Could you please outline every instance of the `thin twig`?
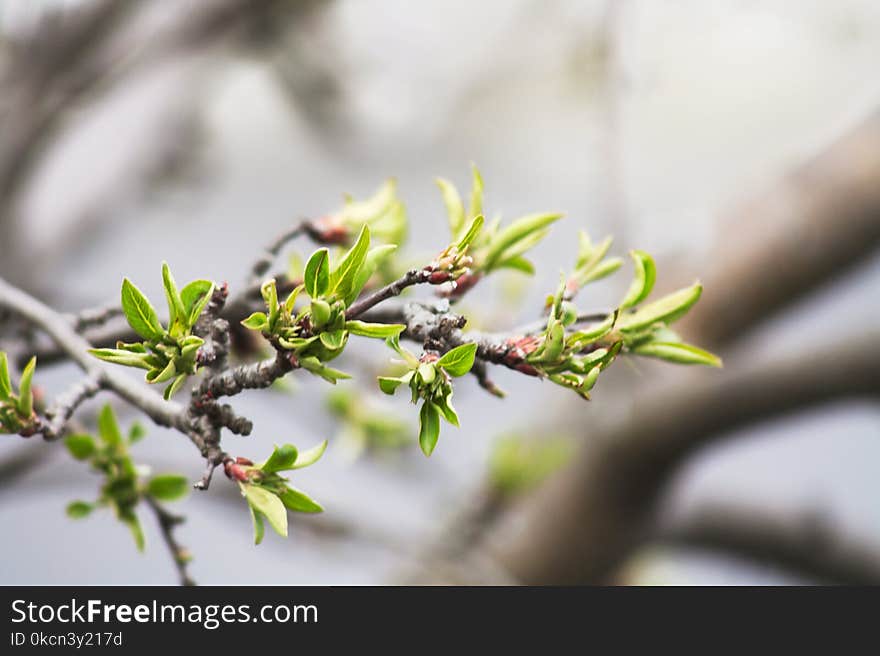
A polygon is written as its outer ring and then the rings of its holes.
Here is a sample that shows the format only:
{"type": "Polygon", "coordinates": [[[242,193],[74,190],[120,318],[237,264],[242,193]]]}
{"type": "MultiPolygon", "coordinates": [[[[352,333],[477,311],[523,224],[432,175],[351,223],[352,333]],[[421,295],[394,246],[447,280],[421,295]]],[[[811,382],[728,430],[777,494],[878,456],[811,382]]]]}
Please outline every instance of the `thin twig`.
{"type": "Polygon", "coordinates": [[[174,533],[175,528],[185,522],[185,518],[171,513],[164,508],[155,498],[148,494],[143,496],[147,506],[154,512],[164,542],[170,553],[179,575],[181,586],[192,586],[197,585],[188,573],[188,565],[191,560],[190,552],[178,542],[174,533]]]}
{"type": "Polygon", "coordinates": [[[356,319],[369,310],[380,303],[393,297],[398,296],[407,288],[411,286],[428,282],[432,274],[431,269],[414,269],[409,271],[400,278],[385,286],[355,301],[346,311],[346,319],[356,319]]]}

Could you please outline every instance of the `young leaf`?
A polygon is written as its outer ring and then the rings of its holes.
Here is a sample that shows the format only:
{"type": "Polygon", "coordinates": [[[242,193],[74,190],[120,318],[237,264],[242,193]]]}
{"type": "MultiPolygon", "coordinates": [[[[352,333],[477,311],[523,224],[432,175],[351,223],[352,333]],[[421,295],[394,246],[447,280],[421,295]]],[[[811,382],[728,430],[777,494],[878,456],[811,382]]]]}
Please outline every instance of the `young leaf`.
{"type": "Polygon", "coordinates": [[[452,392],[450,388],[449,393],[438,400],[436,404],[439,411],[449,423],[457,427],[460,425],[458,416],[454,408],[451,403],[452,392]]]}
{"type": "Polygon", "coordinates": [[[314,513],[323,512],[323,507],[301,491],[292,487],[288,486],[280,495],[280,500],[285,507],[295,512],[314,513]]]}
{"type": "Polygon", "coordinates": [[[18,413],[20,417],[29,418],[33,412],[33,395],[31,390],[32,380],[36,364],[36,355],[29,360],[23,371],[19,386],[18,413]]]}
{"type": "Polygon", "coordinates": [[[355,335],[368,337],[385,339],[397,336],[407,327],[402,324],[377,324],[354,320],[350,320],[345,323],[345,329],[355,335]]]}
{"type": "Polygon", "coordinates": [[[326,450],[328,444],[327,440],[325,440],[313,448],[299,453],[292,468],[293,469],[300,469],[311,465],[318,461],[326,450]]]}
{"type": "Polygon", "coordinates": [[[419,443],[423,453],[427,456],[431,455],[437,443],[439,435],[439,414],[435,405],[430,400],[425,400],[420,411],[420,420],[419,443]]]}
{"type": "Polygon", "coordinates": [[[643,307],[632,314],[624,315],[620,320],[618,324],[620,330],[626,332],[638,331],[649,327],[653,324],[660,322],[671,323],[685,314],[698,300],[702,292],[702,287],[698,282],[689,287],[682,289],[643,307]]]}
{"type": "Polygon", "coordinates": [[[656,266],[652,257],[648,254],[639,250],[635,250],[630,253],[635,266],[635,271],[634,278],[629,289],[620,305],[620,309],[624,309],[638,305],[648,297],[652,290],[656,279],[656,266]]]}
{"type": "Polygon", "coordinates": [[[187,375],[186,373],[181,373],[175,377],[172,383],[165,388],[163,395],[164,400],[168,401],[176,394],[186,381],[187,375]]]}
{"type": "Polygon", "coordinates": [[[464,207],[460,196],[454,185],[450,182],[441,178],[437,178],[436,183],[440,189],[447,211],[451,235],[455,240],[464,226],[466,220],[464,207]]]}
{"type": "Polygon", "coordinates": [[[709,352],[689,344],[666,342],[648,342],[632,348],[632,352],[638,355],[653,357],[680,364],[689,364],[704,365],[714,367],[722,367],[722,359],[709,352]]]}
{"type": "Polygon", "coordinates": [[[322,299],[318,298],[319,299],[313,299],[310,305],[311,311],[311,319],[313,327],[322,327],[330,319],[331,311],[330,305],[322,299]]]}
{"type": "Polygon", "coordinates": [[[284,505],[277,495],[259,486],[250,484],[242,484],[244,494],[249,504],[253,506],[254,510],[264,515],[273,529],[281,536],[287,537],[287,517],[286,510],[284,505]]]}
{"type": "Polygon", "coordinates": [[[507,258],[502,257],[508,250],[522,240],[539,231],[562,217],[563,214],[547,213],[528,215],[515,221],[500,232],[492,239],[484,264],[485,269],[493,269],[496,262],[507,258]]]}
{"type": "Polygon", "coordinates": [[[146,431],[141,423],[136,422],[131,425],[128,434],[128,438],[129,444],[133,444],[141,440],[146,435],[146,431]]]}
{"type": "Polygon", "coordinates": [[[261,331],[268,328],[268,318],[266,314],[258,311],[253,313],[248,317],[240,322],[244,327],[252,330],[261,331]]]}
{"type": "Polygon", "coordinates": [[[477,215],[472,220],[467,230],[457,244],[457,247],[460,252],[470,245],[478,235],[484,224],[484,217],[481,215],[477,215]]]}
{"type": "Polygon", "coordinates": [[[162,501],[173,501],[186,496],[189,491],[190,487],[188,480],[185,476],[173,474],[157,475],[150,479],[147,485],[147,493],[156,499],[162,501]]]}
{"type": "Polygon", "coordinates": [[[472,164],[472,187],[470,199],[469,216],[475,216],[483,214],[483,199],[484,185],[482,177],[476,165],[472,164]]]}
{"type": "Polygon", "coordinates": [[[426,385],[430,385],[435,380],[436,374],[436,369],[434,365],[430,363],[421,363],[418,368],[418,373],[422,381],[426,385]]]}
{"type": "Polygon", "coordinates": [[[122,442],[122,437],[115,414],[112,407],[108,404],[104,405],[99,413],[97,422],[99,435],[104,442],[109,445],[120,445],[122,442]]]}
{"type": "Polygon", "coordinates": [[[12,387],[9,373],[7,355],[5,352],[0,351],[0,401],[6,401],[10,400],[12,392],[12,387]]]}
{"type": "Polygon", "coordinates": [[[400,378],[388,377],[380,377],[378,379],[379,386],[382,392],[386,394],[393,395],[397,389],[403,382],[400,378]]]}
{"type": "Polygon", "coordinates": [[[76,519],[83,518],[89,515],[93,511],[94,505],[83,501],[72,501],[66,508],[66,512],[69,517],[76,519]]]}
{"type": "Polygon", "coordinates": [[[329,261],[329,252],[327,248],[321,248],[313,253],[306,265],[304,276],[304,282],[306,293],[313,299],[323,296],[327,291],[330,282],[329,261]]]}
{"type": "Polygon", "coordinates": [[[453,377],[459,377],[467,373],[472,368],[477,350],[477,343],[470,343],[461,345],[452,349],[446,353],[435,363],[442,368],[453,377]]]}
{"type": "Polygon", "coordinates": [[[249,504],[248,505],[253,525],[254,533],[254,541],[255,545],[259,545],[262,541],[264,537],[265,531],[264,516],[254,509],[253,505],[249,504]]]}
{"type": "Polygon", "coordinates": [[[124,278],[121,293],[121,300],[123,312],[131,328],[144,339],[156,341],[163,337],[164,331],[159,321],[155,310],[145,296],[129,279],[124,278]]]}
{"type": "Polygon", "coordinates": [[[97,348],[99,349],[89,349],[89,353],[101,360],[121,365],[135,367],[147,370],[152,368],[148,361],[150,356],[146,353],[134,353],[129,350],[123,349],[97,348]]]}
{"type": "Polygon", "coordinates": [[[291,444],[285,444],[280,447],[276,445],[270,457],[259,467],[263,472],[270,473],[292,469],[297,460],[298,454],[296,447],[291,444]]]}
{"type": "Polygon", "coordinates": [[[328,288],[329,293],[343,299],[348,296],[353,286],[354,280],[366,257],[370,242],[370,234],[369,227],[365,224],[362,228],[357,241],[345,255],[330,275],[330,280],[328,288]]]}
{"type": "Polygon", "coordinates": [[[73,434],[65,438],[65,445],[73,457],[78,460],[85,460],[91,457],[96,452],[96,445],[92,437],[86,434],[73,434]]]}
{"type": "Polygon", "coordinates": [[[169,312],[169,329],[173,326],[177,318],[186,326],[188,318],[174,279],[171,273],[168,263],[163,261],[162,270],[163,285],[169,312]]]}
{"type": "Polygon", "coordinates": [[[213,294],[215,286],[213,281],[200,279],[190,282],[182,289],[180,294],[184,309],[187,327],[190,328],[195,325],[204,308],[210,300],[213,294]]]}

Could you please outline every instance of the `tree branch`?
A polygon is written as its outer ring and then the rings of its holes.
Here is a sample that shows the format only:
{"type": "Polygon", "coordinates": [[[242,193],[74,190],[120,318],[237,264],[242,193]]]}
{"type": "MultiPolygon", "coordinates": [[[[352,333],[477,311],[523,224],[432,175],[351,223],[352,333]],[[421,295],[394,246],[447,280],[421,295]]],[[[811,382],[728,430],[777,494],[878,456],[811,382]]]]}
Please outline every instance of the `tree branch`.
{"type": "Polygon", "coordinates": [[[793,518],[773,516],[762,510],[748,510],[710,505],[675,525],[659,530],[654,539],[662,544],[716,551],[772,566],[817,582],[845,585],[880,585],[880,554],[876,551],[843,539],[821,516],[809,515],[793,518]]]}
{"type": "Polygon", "coordinates": [[[699,385],[688,379],[639,398],[628,412],[606,428],[596,428],[589,436],[589,448],[583,448],[574,462],[523,503],[519,525],[528,531],[494,546],[499,558],[518,580],[527,583],[601,582],[644,537],[644,525],[656,508],[662,488],[680,464],[695,451],[724,436],[727,432],[779,415],[844,398],[867,396],[875,399],[880,392],[880,331],[854,338],[846,339],[822,350],[769,359],[699,377],[699,385]]]}

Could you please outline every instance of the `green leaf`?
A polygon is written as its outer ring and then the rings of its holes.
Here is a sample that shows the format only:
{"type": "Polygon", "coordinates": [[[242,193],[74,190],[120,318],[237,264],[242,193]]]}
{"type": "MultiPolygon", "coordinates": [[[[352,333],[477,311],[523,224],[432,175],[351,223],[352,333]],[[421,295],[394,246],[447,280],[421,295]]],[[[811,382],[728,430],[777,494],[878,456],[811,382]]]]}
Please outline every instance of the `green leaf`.
{"type": "Polygon", "coordinates": [[[248,504],[249,509],[253,525],[254,533],[254,542],[257,546],[262,542],[265,532],[264,516],[253,508],[252,504],[248,504]]]}
{"type": "Polygon", "coordinates": [[[97,423],[99,435],[104,442],[109,445],[122,445],[122,437],[115,414],[111,405],[105,404],[99,413],[97,423]]]}
{"type": "Polygon", "coordinates": [[[535,271],[534,265],[527,259],[521,256],[513,256],[500,261],[495,264],[495,269],[501,269],[505,268],[519,271],[528,275],[534,275],[535,271]]]}
{"type": "Polygon", "coordinates": [[[703,365],[720,368],[723,364],[721,358],[709,352],[689,344],[668,342],[648,342],[632,348],[632,352],[638,355],[653,357],[680,364],[686,364],[703,365]]]}
{"type": "Polygon", "coordinates": [[[24,418],[30,418],[33,412],[33,395],[31,389],[34,372],[36,364],[36,356],[33,356],[29,361],[23,370],[19,386],[18,415],[24,418]]]}
{"type": "Polygon", "coordinates": [[[430,385],[434,380],[436,376],[436,369],[433,363],[421,363],[418,368],[418,373],[422,381],[426,385],[430,385]]]}
{"type": "Polygon", "coordinates": [[[503,259],[506,251],[520,241],[541,230],[559,219],[564,215],[555,213],[542,213],[529,215],[518,219],[498,233],[491,241],[483,266],[487,269],[492,269],[497,262],[503,259]]]}
{"type": "Polygon", "coordinates": [[[285,444],[281,446],[275,445],[273,452],[270,456],[259,468],[266,473],[272,473],[292,469],[297,460],[298,454],[296,447],[291,444],[285,444]]]}
{"type": "Polygon", "coordinates": [[[403,382],[400,378],[390,377],[378,377],[378,381],[381,391],[386,394],[393,395],[397,389],[403,382]]]}
{"type": "Polygon", "coordinates": [[[123,281],[121,293],[121,300],[123,312],[131,328],[143,338],[149,340],[158,341],[163,337],[164,331],[159,321],[155,310],[143,293],[126,277],[123,281]]]}
{"type": "Polygon", "coordinates": [[[450,389],[449,393],[439,399],[436,403],[437,408],[447,421],[458,428],[460,425],[458,416],[451,402],[452,390],[450,389]]]}
{"type": "Polygon", "coordinates": [[[467,343],[459,346],[452,349],[446,353],[438,360],[436,364],[441,367],[453,377],[459,377],[467,373],[472,368],[475,358],[477,347],[477,343],[467,343]]]}
{"type": "Polygon", "coordinates": [[[164,400],[169,400],[178,392],[185,382],[188,375],[185,373],[181,373],[174,378],[173,382],[164,389],[163,396],[164,400]]]}
{"type": "Polygon", "coordinates": [[[134,422],[131,426],[128,433],[128,438],[129,444],[133,444],[141,440],[146,435],[146,431],[143,426],[143,425],[138,422],[134,422]]]}
{"type": "Polygon", "coordinates": [[[129,366],[149,370],[152,368],[148,361],[150,355],[146,353],[134,353],[129,350],[123,349],[97,348],[99,349],[89,349],[89,353],[101,360],[125,366],[129,366]]]}
{"type": "Polygon", "coordinates": [[[78,460],[85,460],[91,457],[96,451],[96,445],[94,440],[90,435],[84,434],[73,434],[65,438],[65,445],[73,457],[78,460]]]}
{"type": "Polygon", "coordinates": [[[147,493],[156,499],[162,501],[173,501],[185,497],[189,491],[190,487],[188,480],[185,476],[174,474],[165,474],[156,476],[150,479],[147,485],[147,493]]]}
{"type": "Polygon", "coordinates": [[[9,401],[12,393],[12,387],[9,372],[7,354],[4,352],[0,351],[0,400],[5,401],[9,401]]]}
{"type": "Polygon", "coordinates": [[[454,185],[450,182],[439,177],[435,182],[440,189],[443,200],[447,211],[451,235],[454,241],[462,229],[466,220],[464,207],[460,196],[454,185]]]}
{"type": "Polygon", "coordinates": [[[634,278],[623,300],[620,305],[621,310],[638,305],[648,297],[654,286],[656,279],[656,266],[652,257],[643,251],[635,250],[630,253],[635,266],[635,271],[634,278]]]}
{"type": "Polygon", "coordinates": [[[273,331],[275,327],[277,320],[280,315],[280,307],[278,301],[276,281],[271,279],[261,285],[261,294],[267,306],[268,311],[268,327],[269,331],[273,331]]]}
{"type": "Polygon", "coordinates": [[[420,411],[420,420],[419,443],[423,453],[427,456],[431,455],[437,443],[439,436],[439,414],[437,408],[431,401],[425,400],[420,411]]]}
{"type": "Polygon", "coordinates": [[[201,279],[190,282],[182,289],[180,294],[187,320],[187,328],[194,326],[205,307],[212,297],[215,287],[215,282],[208,280],[201,279]]]}
{"type": "Polygon", "coordinates": [[[162,267],[162,271],[163,285],[169,312],[169,328],[173,327],[175,321],[179,318],[182,324],[187,328],[188,318],[181,297],[167,262],[163,262],[162,267]]]}
{"type": "Polygon", "coordinates": [[[398,336],[402,331],[406,329],[406,326],[402,324],[379,324],[371,323],[355,320],[350,320],[345,323],[345,329],[353,334],[366,337],[386,339],[390,337],[398,336]]]}
{"type": "Polygon", "coordinates": [[[702,292],[702,287],[698,282],[691,286],[680,290],[650,304],[644,306],[633,314],[623,315],[619,321],[618,326],[621,331],[628,332],[641,330],[659,322],[671,323],[685,314],[698,300],[702,292]]]}
{"type": "Polygon", "coordinates": [[[304,276],[305,289],[308,295],[313,299],[323,296],[327,292],[330,282],[329,259],[329,250],[326,248],[321,248],[312,254],[306,265],[304,276]]]}
{"type": "Polygon", "coordinates": [[[318,461],[321,458],[327,447],[329,441],[325,440],[324,441],[312,448],[299,453],[293,466],[292,469],[300,469],[311,465],[318,461]]]}
{"type": "Polygon", "coordinates": [[[623,259],[616,257],[605,259],[597,265],[579,279],[579,284],[582,286],[586,284],[600,280],[616,272],[623,265],[623,259]]]}
{"type": "Polygon", "coordinates": [[[66,508],[66,512],[69,517],[76,519],[84,518],[90,514],[94,508],[93,504],[86,502],[77,500],[70,503],[66,508]]]}
{"type": "Polygon", "coordinates": [[[470,198],[469,215],[474,216],[483,214],[483,199],[484,185],[482,177],[476,165],[472,164],[472,186],[470,198]]]}
{"type": "Polygon", "coordinates": [[[366,257],[370,242],[370,234],[369,227],[365,224],[362,228],[357,241],[345,255],[330,275],[329,294],[342,299],[346,298],[352,289],[354,280],[366,257]]]}
{"type": "Polygon", "coordinates": [[[312,323],[314,327],[318,328],[324,326],[330,318],[331,310],[330,305],[325,301],[321,299],[315,299],[310,303],[312,323]]]}
{"type": "Polygon", "coordinates": [[[334,385],[338,380],[351,379],[350,375],[346,373],[329,367],[322,364],[316,357],[310,356],[300,360],[300,365],[309,372],[321,377],[334,385]]]}
{"type": "Polygon", "coordinates": [[[467,230],[457,244],[457,248],[461,252],[471,244],[478,235],[484,224],[484,217],[481,215],[477,215],[472,220],[467,230]]]}
{"type": "Polygon", "coordinates": [[[344,330],[338,330],[336,331],[324,332],[319,335],[319,338],[322,344],[330,351],[336,351],[342,348],[345,344],[347,340],[347,332],[344,330]]]}
{"type": "Polygon", "coordinates": [[[308,513],[316,513],[323,512],[323,507],[303,492],[293,487],[288,486],[280,495],[280,500],[285,507],[293,511],[308,513]]]}
{"type": "Polygon", "coordinates": [[[250,330],[262,331],[268,328],[268,318],[266,314],[258,311],[253,313],[248,317],[239,323],[250,330]]]}
{"type": "Polygon", "coordinates": [[[586,345],[594,342],[608,334],[614,327],[617,321],[619,314],[617,310],[608,315],[605,320],[593,326],[588,329],[576,331],[570,335],[567,341],[567,345],[571,348],[578,349],[586,345]]]}
{"type": "Polygon", "coordinates": [[[152,384],[158,384],[170,380],[177,375],[176,365],[174,360],[168,360],[163,369],[156,368],[148,372],[146,376],[147,381],[152,384]]]}
{"type": "Polygon", "coordinates": [[[288,526],[286,510],[284,505],[277,495],[261,487],[250,484],[242,484],[244,494],[249,504],[253,506],[254,510],[264,515],[273,529],[281,536],[287,537],[287,530],[288,526]]]}

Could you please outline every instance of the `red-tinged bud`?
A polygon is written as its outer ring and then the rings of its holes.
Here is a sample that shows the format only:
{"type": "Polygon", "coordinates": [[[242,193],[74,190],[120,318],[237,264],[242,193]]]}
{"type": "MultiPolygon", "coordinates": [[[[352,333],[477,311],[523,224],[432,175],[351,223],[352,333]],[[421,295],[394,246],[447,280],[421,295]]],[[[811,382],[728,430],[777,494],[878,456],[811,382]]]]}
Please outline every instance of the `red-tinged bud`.
{"type": "Polygon", "coordinates": [[[248,472],[238,464],[231,460],[224,463],[224,469],[226,474],[230,479],[234,479],[240,482],[248,482],[248,472]]]}
{"type": "Polygon", "coordinates": [[[235,463],[241,465],[251,466],[255,463],[249,459],[242,457],[237,457],[236,456],[235,463]]]}
{"type": "Polygon", "coordinates": [[[578,289],[579,289],[577,281],[575,278],[569,278],[566,283],[565,290],[567,296],[572,296],[577,293],[578,289]]]}
{"type": "Polygon", "coordinates": [[[322,243],[334,245],[346,245],[350,240],[351,236],[347,227],[339,221],[337,217],[331,215],[327,215],[320,218],[310,224],[309,229],[310,234],[318,241],[322,243]]]}
{"type": "Polygon", "coordinates": [[[423,363],[431,363],[435,362],[439,360],[439,356],[436,352],[430,351],[426,351],[420,356],[419,361],[423,363]]]}
{"type": "Polygon", "coordinates": [[[531,365],[526,363],[521,363],[515,367],[516,370],[524,374],[531,376],[536,376],[536,377],[540,375],[537,369],[531,365]]]}
{"type": "Polygon", "coordinates": [[[482,274],[478,273],[466,273],[456,278],[455,283],[448,288],[441,291],[441,296],[448,298],[459,298],[476,285],[482,279],[482,274]]]}
{"type": "Polygon", "coordinates": [[[451,276],[449,272],[440,270],[438,271],[433,271],[428,279],[429,284],[441,284],[446,282],[450,280],[451,276]]]}

